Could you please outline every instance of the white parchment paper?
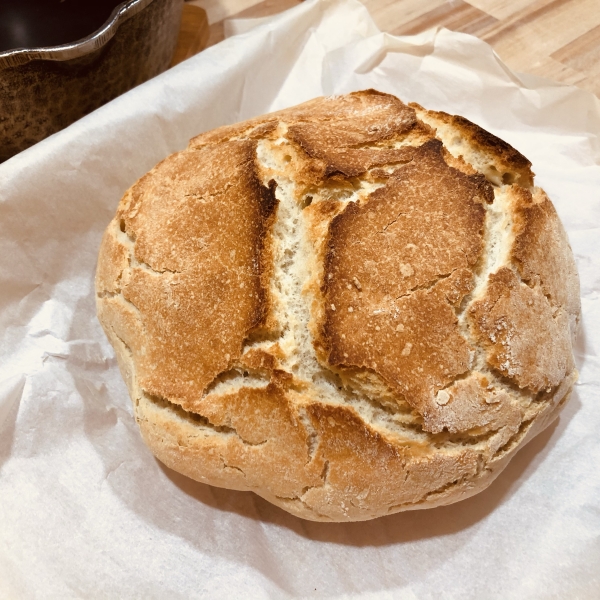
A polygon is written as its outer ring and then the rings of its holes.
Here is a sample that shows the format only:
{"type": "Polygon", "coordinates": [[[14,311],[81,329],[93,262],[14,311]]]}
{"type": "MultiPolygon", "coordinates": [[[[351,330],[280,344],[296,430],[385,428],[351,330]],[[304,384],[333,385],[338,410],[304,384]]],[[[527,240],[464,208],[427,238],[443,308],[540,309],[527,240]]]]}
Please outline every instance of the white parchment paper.
{"type": "Polygon", "coordinates": [[[402,39],[378,32],[363,6],[354,0],[311,1],[209,49],[125,95],[0,166],[0,598],[138,598],[142,599],[335,597],[342,598],[600,598],[600,103],[592,94],[509,71],[486,44],[473,37],[441,30],[402,39]],[[475,497],[449,507],[404,513],[362,524],[323,524],[300,521],[252,494],[217,489],[185,479],[158,463],[142,443],[113,353],[95,317],[93,279],[100,237],[125,189],[164,157],[184,147],[190,137],[203,131],[325,94],[341,93],[372,87],[431,108],[461,114],[510,142],[533,161],[538,183],[549,192],[566,226],[582,278],[583,326],[576,351],[581,377],[571,401],[557,422],[522,450],[491,488],[475,497]]]}

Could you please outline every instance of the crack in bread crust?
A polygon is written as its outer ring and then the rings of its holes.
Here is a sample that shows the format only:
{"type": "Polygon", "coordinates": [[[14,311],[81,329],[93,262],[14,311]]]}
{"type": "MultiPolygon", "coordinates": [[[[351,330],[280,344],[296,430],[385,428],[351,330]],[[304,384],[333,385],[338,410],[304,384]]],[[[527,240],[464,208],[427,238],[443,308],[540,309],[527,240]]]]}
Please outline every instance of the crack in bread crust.
{"type": "Polygon", "coordinates": [[[336,521],[363,520],[399,511],[451,503],[483,489],[497,476],[517,449],[549,423],[565,404],[576,377],[571,346],[580,314],[577,272],[564,230],[548,197],[534,186],[529,161],[504,142],[465,119],[404,104],[395,97],[369,90],[334,98],[325,98],[197,136],[186,150],[164,160],[126,193],[103,239],[96,278],[98,314],[117,355],[143,437],[159,459],[177,471],[212,485],[252,491],[304,519],[336,521]]]}

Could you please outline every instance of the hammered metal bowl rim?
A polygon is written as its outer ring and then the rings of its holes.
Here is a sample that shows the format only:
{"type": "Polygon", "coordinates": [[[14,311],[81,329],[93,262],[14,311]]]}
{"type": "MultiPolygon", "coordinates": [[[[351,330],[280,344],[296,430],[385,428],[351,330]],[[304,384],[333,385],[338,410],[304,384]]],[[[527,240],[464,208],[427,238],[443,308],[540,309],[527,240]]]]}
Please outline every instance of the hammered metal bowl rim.
{"type": "Polygon", "coordinates": [[[88,36],[75,42],[52,47],[22,48],[13,49],[0,52],[0,70],[21,65],[34,60],[41,60],[64,61],[85,56],[103,47],[115,34],[121,24],[148,6],[154,0],[125,0],[117,5],[104,25],[88,36]]]}

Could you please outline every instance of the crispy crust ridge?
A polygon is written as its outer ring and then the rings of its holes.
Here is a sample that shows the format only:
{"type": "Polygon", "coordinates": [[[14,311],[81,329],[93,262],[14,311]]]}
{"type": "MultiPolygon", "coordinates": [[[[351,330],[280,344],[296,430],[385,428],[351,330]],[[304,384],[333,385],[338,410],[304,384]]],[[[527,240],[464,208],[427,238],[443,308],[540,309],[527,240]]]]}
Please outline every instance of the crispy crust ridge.
{"type": "MultiPolygon", "coordinates": [[[[487,165],[478,164],[479,170],[486,173],[495,184],[510,184],[515,182],[524,187],[528,187],[532,185],[534,175],[531,169],[531,162],[511,145],[485,130],[476,124],[461,116],[452,115],[439,111],[428,111],[416,103],[408,105],[413,108],[421,119],[436,130],[444,137],[449,149],[458,142],[457,153],[461,149],[465,150],[470,154],[479,154],[487,165]]],[[[466,161],[473,157],[465,156],[466,161]]]]}

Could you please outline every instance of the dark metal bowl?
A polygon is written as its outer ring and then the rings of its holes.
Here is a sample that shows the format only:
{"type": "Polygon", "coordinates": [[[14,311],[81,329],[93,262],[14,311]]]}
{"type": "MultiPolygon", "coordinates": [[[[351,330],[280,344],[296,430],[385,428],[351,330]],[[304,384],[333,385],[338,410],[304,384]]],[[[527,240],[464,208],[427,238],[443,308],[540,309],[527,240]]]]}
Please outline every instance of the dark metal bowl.
{"type": "Polygon", "coordinates": [[[91,34],[75,42],[50,47],[18,48],[0,52],[0,162],[5,160],[73,122],[119,95],[162,72],[169,67],[176,43],[181,19],[183,0],[128,0],[118,4],[104,25],[91,34]]]}

